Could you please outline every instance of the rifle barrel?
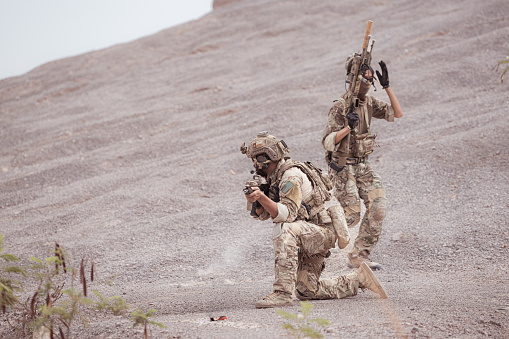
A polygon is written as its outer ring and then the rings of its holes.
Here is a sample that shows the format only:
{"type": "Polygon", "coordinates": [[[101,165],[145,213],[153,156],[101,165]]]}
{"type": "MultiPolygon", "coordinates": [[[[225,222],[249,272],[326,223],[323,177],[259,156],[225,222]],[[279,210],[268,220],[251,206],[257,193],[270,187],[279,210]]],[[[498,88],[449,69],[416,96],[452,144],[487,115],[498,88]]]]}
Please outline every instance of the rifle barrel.
{"type": "Polygon", "coordinates": [[[365,35],[363,43],[363,50],[365,50],[368,46],[369,41],[372,27],[373,23],[373,21],[369,20],[367,24],[365,35]]]}

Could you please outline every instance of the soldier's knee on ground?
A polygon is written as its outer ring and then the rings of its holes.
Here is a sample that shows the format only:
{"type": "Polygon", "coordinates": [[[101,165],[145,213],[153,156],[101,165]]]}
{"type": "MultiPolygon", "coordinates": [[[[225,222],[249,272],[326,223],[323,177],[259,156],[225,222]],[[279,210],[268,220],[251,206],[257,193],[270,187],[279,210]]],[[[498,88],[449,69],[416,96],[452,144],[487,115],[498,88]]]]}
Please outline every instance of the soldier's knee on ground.
{"type": "Polygon", "coordinates": [[[300,300],[309,300],[313,299],[314,295],[314,293],[308,289],[303,285],[297,285],[295,291],[295,296],[300,300]]]}

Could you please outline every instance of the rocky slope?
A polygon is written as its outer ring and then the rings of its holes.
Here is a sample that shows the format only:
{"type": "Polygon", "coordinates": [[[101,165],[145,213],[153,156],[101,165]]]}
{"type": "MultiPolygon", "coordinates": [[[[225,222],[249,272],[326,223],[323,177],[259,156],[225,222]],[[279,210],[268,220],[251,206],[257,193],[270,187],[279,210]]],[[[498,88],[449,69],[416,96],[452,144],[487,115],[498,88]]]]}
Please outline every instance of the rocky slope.
{"type": "MultiPolygon", "coordinates": [[[[165,330],[151,329],[153,338],[278,338],[283,336],[282,319],[271,310],[256,310],[253,303],[270,292],[274,273],[270,223],[255,222],[246,212],[242,188],[252,166],[238,149],[263,129],[286,140],[294,159],[311,161],[325,169],[321,137],[330,105],[344,90],[344,61],[348,55],[360,49],[367,20],[373,20],[374,61],[386,60],[392,85],[406,115],[392,124],[375,120],[373,126],[379,145],[370,161],[384,179],[388,196],[388,214],[381,239],[372,257],[385,266],[378,274],[391,298],[384,302],[368,291],[346,300],[316,301],[313,316],[329,319],[332,324],[322,333],[332,338],[430,337],[437,338],[508,337],[509,299],[509,226],[509,152],[506,146],[509,127],[507,83],[500,85],[493,66],[507,55],[509,28],[509,2],[503,1],[374,0],[362,6],[352,1],[294,1],[244,0],[214,4],[215,10],[202,18],[126,44],[48,63],[22,76],[0,81],[0,233],[4,234],[7,252],[23,257],[30,255],[45,256],[57,241],[78,259],[84,256],[95,261],[99,277],[97,288],[107,294],[124,296],[132,306],[158,309],[156,320],[168,326],[165,330]],[[227,321],[209,322],[209,316],[227,315],[227,321]],[[113,287],[104,282],[113,279],[113,287]]],[[[74,338],[112,338],[143,337],[124,320],[114,316],[91,320],[91,329],[75,329],[74,338]]],[[[335,250],[327,262],[325,277],[348,273],[344,251],[335,250]]],[[[8,326],[0,317],[0,334],[9,338],[8,326]]],[[[388,99],[380,88],[374,95],[388,99]]],[[[298,311],[298,301],[286,311],[298,311]]]]}

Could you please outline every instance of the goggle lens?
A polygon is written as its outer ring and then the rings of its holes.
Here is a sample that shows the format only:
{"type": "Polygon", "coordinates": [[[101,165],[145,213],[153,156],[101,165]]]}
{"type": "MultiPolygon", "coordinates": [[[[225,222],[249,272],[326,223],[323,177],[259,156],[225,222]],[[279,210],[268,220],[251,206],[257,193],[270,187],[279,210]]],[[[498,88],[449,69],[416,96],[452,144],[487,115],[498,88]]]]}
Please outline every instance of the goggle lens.
{"type": "Polygon", "coordinates": [[[266,155],[263,154],[261,155],[256,156],[256,161],[259,163],[264,163],[270,160],[266,155]]]}

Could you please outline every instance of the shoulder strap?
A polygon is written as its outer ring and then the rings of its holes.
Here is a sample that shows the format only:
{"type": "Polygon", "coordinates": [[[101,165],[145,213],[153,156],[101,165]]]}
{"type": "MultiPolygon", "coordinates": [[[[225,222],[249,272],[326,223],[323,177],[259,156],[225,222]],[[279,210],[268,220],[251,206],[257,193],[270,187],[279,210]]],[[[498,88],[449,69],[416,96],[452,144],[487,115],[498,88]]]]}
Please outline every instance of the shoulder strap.
{"type": "Polygon", "coordinates": [[[371,135],[370,124],[368,108],[368,106],[372,106],[372,100],[373,100],[371,96],[366,96],[366,106],[363,111],[364,115],[364,117],[367,128],[368,135],[371,135]]]}
{"type": "Polygon", "coordinates": [[[296,163],[295,161],[291,159],[287,159],[284,164],[281,165],[278,172],[276,176],[276,181],[279,182],[286,171],[292,167],[294,167],[296,163]]]}
{"type": "Polygon", "coordinates": [[[297,167],[303,172],[304,172],[312,184],[314,189],[318,189],[323,202],[330,200],[331,196],[329,192],[333,187],[333,185],[328,176],[324,175],[321,170],[310,162],[309,161],[305,162],[291,161],[294,163],[289,167],[297,167]]]}

